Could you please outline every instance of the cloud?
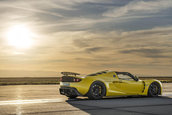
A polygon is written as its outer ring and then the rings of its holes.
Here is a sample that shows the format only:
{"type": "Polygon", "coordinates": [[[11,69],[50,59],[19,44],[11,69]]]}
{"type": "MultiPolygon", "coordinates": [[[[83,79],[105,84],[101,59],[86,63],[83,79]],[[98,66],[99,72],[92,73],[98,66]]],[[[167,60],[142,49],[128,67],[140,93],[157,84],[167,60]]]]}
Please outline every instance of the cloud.
{"type": "Polygon", "coordinates": [[[85,73],[96,71],[100,69],[120,69],[135,70],[140,69],[140,70],[148,68],[152,70],[167,68],[166,66],[170,67],[172,64],[171,56],[172,58],[172,39],[171,10],[171,1],[167,0],[121,0],[123,1],[115,0],[57,0],[40,0],[42,1],[34,0],[6,0],[0,2],[1,23],[0,28],[0,61],[2,65],[0,69],[15,69],[19,70],[26,69],[30,70],[60,71],[64,70],[75,71],[79,71],[85,73]],[[3,35],[11,25],[16,25],[21,23],[28,25],[34,33],[38,35],[35,39],[34,37],[35,43],[32,48],[25,50],[21,50],[14,48],[8,46],[3,35]]]}
{"type": "Polygon", "coordinates": [[[92,47],[90,48],[86,48],[84,51],[84,52],[89,53],[101,52],[105,50],[107,48],[103,47],[92,47]]]}
{"type": "Polygon", "coordinates": [[[124,50],[120,51],[120,53],[127,54],[133,54],[142,56],[152,58],[171,58],[172,56],[164,55],[163,56],[163,52],[168,52],[168,51],[161,49],[153,49],[145,48],[141,48],[139,49],[132,49],[124,50]]]}
{"type": "MultiPolygon", "coordinates": [[[[63,0],[65,1],[60,0],[56,1],[57,0],[53,0],[45,1],[47,0],[39,1],[27,1],[27,5],[25,0],[19,1],[15,1],[7,0],[0,3],[0,7],[1,6],[0,10],[1,14],[1,22],[4,22],[0,26],[3,26],[0,29],[4,28],[3,25],[7,25],[14,24],[18,22],[28,23],[30,25],[42,34],[46,33],[47,34],[52,34],[58,31],[101,31],[124,30],[131,29],[135,30],[139,28],[143,29],[147,28],[148,29],[153,28],[156,26],[163,26],[171,23],[170,19],[163,16],[159,12],[156,19],[150,19],[151,15],[145,15],[138,13],[130,14],[128,9],[128,13],[124,14],[125,19],[118,18],[114,19],[110,17],[102,16],[102,14],[108,10],[114,9],[122,8],[130,4],[134,6],[137,2],[140,3],[148,3],[145,1],[138,1],[136,2],[131,0],[123,1],[116,1],[109,0],[105,1],[101,0],[100,1],[94,0],[63,0]],[[128,20],[129,16],[127,15],[132,15],[132,17],[146,17],[151,20],[141,21],[143,20],[138,21],[132,19],[128,20]],[[162,21],[162,17],[164,17],[163,19],[162,21]]],[[[162,4],[168,4],[164,0],[162,4]]],[[[155,1],[149,1],[151,5],[151,2],[157,2],[155,1]]],[[[141,13],[144,10],[140,10],[141,13]]],[[[122,11],[118,12],[122,14],[122,11]]],[[[145,11],[148,13],[151,11],[145,11]]],[[[163,11],[168,15],[167,12],[163,11]]],[[[134,8],[137,9],[139,8],[134,8]]]]}
{"type": "Polygon", "coordinates": [[[20,6],[16,6],[8,4],[5,4],[1,6],[4,7],[8,7],[9,8],[22,10],[29,11],[31,13],[40,13],[48,15],[51,15],[59,17],[63,17],[63,16],[57,13],[50,12],[45,10],[32,7],[26,7],[22,6],[24,7],[20,6]]]}
{"type": "Polygon", "coordinates": [[[155,28],[147,30],[141,30],[126,32],[121,32],[113,31],[105,33],[94,33],[96,34],[86,32],[82,32],[82,35],[87,37],[82,37],[77,37],[77,34],[73,36],[74,40],[73,45],[70,46],[76,47],[76,49],[71,51],[73,52],[69,55],[75,55],[75,59],[81,63],[86,63],[88,62],[97,67],[101,65],[101,68],[105,67],[114,67],[111,65],[113,65],[120,68],[127,67],[137,68],[138,67],[140,68],[148,66],[154,66],[153,68],[161,66],[163,67],[168,66],[168,67],[172,64],[171,56],[172,58],[172,47],[171,43],[172,43],[171,39],[172,33],[171,35],[172,27],[158,27],[160,28],[155,28]],[[95,52],[90,55],[91,54],[87,52],[95,52]],[[83,47],[82,45],[82,40],[84,43],[83,47]],[[77,38],[80,39],[78,43],[77,38]]]}
{"type": "Polygon", "coordinates": [[[3,55],[0,59],[3,63],[3,69],[11,69],[14,67],[20,71],[24,66],[25,69],[40,70],[62,71],[64,70],[75,71],[79,71],[84,73],[89,72],[97,71],[105,69],[110,69],[114,68],[119,69],[124,69],[130,71],[136,71],[136,69],[143,69],[151,67],[155,69],[159,68],[161,69],[166,67],[170,67],[172,64],[171,56],[172,58],[172,47],[171,43],[172,43],[171,39],[172,35],[171,30],[172,32],[172,27],[158,27],[147,30],[127,31],[120,32],[122,31],[99,32],[81,31],[70,32],[68,31],[54,33],[51,37],[46,36],[45,35],[43,39],[38,37],[38,42],[42,43],[38,46],[33,48],[27,51],[22,55],[10,54],[13,50],[11,49],[5,52],[3,51],[3,55]],[[45,39],[45,38],[49,38],[50,39],[45,39]]]}
{"type": "Polygon", "coordinates": [[[139,16],[143,17],[143,14],[151,14],[161,12],[163,10],[170,8],[172,8],[172,1],[170,0],[160,0],[150,1],[152,0],[148,1],[139,0],[135,0],[130,2],[124,6],[119,7],[111,8],[107,11],[104,14],[103,12],[103,16],[112,17],[118,17],[127,16],[125,17],[134,16],[139,16]]]}
{"type": "Polygon", "coordinates": [[[82,38],[78,39],[73,40],[73,44],[78,47],[81,48],[89,47],[90,46],[88,42],[89,41],[84,39],[84,41],[82,38]]]}

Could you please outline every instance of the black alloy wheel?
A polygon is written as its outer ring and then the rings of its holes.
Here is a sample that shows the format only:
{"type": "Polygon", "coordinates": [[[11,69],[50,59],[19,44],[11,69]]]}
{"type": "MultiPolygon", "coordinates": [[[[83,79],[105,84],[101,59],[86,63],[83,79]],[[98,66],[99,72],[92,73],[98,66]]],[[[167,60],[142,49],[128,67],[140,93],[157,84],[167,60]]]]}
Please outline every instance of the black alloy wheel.
{"type": "Polygon", "coordinates": [[[154,83],[151,83],[150,87],[149,85],[148,96],[153,97],[157,97],[160,93],[160,89],[161,91],[160,86],[157,82],[152,82],[154,83]]]}
{"type": "Polygon", "coordinates": [[[97,81],[95,82],[91,85],[91,86],[89,91],[87,95],[89,99],[101,99],[104,95],[105,97],[106,91],[105,85],[101,82],[97,81]]]}

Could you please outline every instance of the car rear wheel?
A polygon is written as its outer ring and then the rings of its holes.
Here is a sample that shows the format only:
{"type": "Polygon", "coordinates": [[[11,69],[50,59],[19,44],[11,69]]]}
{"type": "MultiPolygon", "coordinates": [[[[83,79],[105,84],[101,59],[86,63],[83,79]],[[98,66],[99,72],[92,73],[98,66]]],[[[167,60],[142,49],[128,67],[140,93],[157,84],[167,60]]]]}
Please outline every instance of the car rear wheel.
{"type": "Polygon", "coordinates": [[[160,89],[161,91],[160,85],[156,82],[152,82],[154,83],[151,83],[150,87],[149,85],[148,96],[153,97],[157,97],[160,93],[160,89]]]}
{"type": "Polygon", "coordinates": [[[98,81],[94,82],[91,86],[87,95],[89,99],[101,99],[104,95],[105,97],[106,92],[106,88],[104,84],[105,83],[99,82],[101,81],[98,81]]]}

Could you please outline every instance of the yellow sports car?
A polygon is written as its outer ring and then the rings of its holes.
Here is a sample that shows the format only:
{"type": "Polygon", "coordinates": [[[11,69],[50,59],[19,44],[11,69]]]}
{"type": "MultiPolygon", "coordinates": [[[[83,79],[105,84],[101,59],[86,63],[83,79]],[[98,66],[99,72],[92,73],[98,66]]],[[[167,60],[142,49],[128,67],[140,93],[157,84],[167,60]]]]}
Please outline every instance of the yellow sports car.
{"type": "Polygon", "coordinates": [[[78,76],[81,74],[70,72],[62,72],[63,75],[60,80],[60,90],[59,88],[60,94],[65,95],[70,98],[75,98],[78,96],[86,96],[90,99],[100,99],[105,96],[129,96],[138,95],[149,96],[154,97],[162,94],[162,85],[160,81],[156,80],[141,80],[137,77],[133,75],[128,72],[107,71],[106,71],[103,71],[99,72],[91,74],[84,76],[78,76]]]}

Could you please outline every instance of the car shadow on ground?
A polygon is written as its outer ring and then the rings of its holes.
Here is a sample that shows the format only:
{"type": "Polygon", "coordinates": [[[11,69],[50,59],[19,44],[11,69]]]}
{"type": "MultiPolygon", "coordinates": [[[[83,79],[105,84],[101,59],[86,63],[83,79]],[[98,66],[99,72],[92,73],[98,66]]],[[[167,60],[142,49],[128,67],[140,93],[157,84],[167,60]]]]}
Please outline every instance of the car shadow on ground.
{"type": "Polygon", "coordinates": [[[82,98],[70,99],[66,100],[67,103],[78,109],[83,111],[88,114],[95,115],[104,115],[106,114],[111,115],[118,114],[116,115],[125,114],[140,115],[144,114],[151,115],[155,115],[159,113],[159,111],[161,112],[164,110],[159,110],[159,107],[165,107],[165,111],[166,110],[164,114],[169,114],[169,111],[171,114],[172,110],[170,109],[172,106],[172,98],[167,97],[163,96],[155,97],[144,97],[138,96],[140,97],[124,97],[104,98],[100,100],[90,100],[87,98],[82,98]],[[153,110],[155,111],[152,111],[153,110]]]}

